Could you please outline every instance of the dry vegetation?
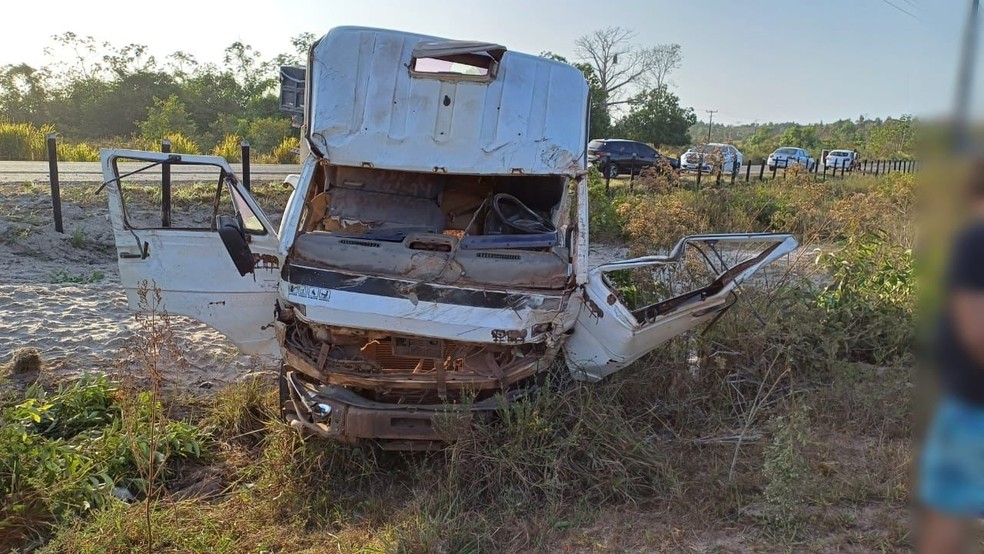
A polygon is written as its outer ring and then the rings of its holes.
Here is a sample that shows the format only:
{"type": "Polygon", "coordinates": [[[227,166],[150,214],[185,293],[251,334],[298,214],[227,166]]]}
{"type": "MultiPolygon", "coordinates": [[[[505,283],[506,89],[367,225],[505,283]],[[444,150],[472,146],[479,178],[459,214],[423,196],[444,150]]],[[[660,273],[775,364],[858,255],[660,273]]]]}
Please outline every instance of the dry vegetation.
{"type": "MultiPolygon", "coordinates": [[[[503,408],[498,419],[477,424],[468,436],[438,453],[402,454],[302,439],[277,419],[275,383],[253,378],[219,392],[208,401],[171,400],[164,393],[158,402],[101,377],[46,392],[40,387],[5,395],[0,404],[0,536],[11,537],[3,546],[57,553],[148,552],[589,552],[900,551],[911,546],[907,509],[912,401],[912,338],[915,330],[911,219],[914,190],[913,176],[864,177],[824,182],[792,171],[785,181],[692,191],[652,173],[637,179],[631,192],[620,182],[609,196],[595,176],[591,184],[593,238],[647,251],[673,243],[680,235],[706,231],[789,231],[797,234],[810,256],[791,263],[765,287],[748,288],[741,302],[705,332],[672,341],[632,367],[596,386],[567,382],[562,370],[527,401],[503,408]],[[137,485],[148,452],[159,452],[158,488],[137,485]],[[158,446],[132,448],[133,439],[104,456],[123,428],[129,437],[158,436],[158,446]],[[37,468],[38,450],[69,465],[37,468]],[[125,486],[137,499],[121,501],[111,493],[114,486],[125,486]],[[66,474],[75,478],[76,488],[65,488],[66,474]]],[[[157,325],[143,341],[151,367],[162,353],[153,338],[167,330],[157,325]]]]}

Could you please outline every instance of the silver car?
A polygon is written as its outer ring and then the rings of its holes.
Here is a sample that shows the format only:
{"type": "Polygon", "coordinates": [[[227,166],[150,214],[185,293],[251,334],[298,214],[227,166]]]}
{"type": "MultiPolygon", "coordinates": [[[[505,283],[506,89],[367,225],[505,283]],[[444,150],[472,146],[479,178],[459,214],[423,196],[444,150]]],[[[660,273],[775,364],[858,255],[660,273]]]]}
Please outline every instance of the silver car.
{"type": "Polygon", "coordinates": [[[767,163],[769,169],[774,170],[778,168],[787,168],[791,166],[797,165],[804,168],[808,171],[812,171],[816,165],[816,160],[810,157],[808,153],[805,149],[792,147],[781,147],[768,156],[767,163]]]}

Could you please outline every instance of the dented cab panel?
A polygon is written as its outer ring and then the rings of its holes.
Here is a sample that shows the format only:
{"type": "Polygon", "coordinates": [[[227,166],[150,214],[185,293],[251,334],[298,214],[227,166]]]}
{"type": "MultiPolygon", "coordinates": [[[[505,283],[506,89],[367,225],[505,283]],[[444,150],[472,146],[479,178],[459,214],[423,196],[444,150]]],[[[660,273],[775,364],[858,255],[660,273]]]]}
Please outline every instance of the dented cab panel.
{"type": "Polygon", "coordinates": [[[312,47],[307,77],[308,84],[307,115],[311,148],[340,166],[385,168],[454,174],[499,174],[578,175],[584,172],[586,160],[588,87],[581,72],[572,66],[538,56],[510,51],[500,45],[461,41],[397,31],[357,27],[335,27],[312,47]]]}

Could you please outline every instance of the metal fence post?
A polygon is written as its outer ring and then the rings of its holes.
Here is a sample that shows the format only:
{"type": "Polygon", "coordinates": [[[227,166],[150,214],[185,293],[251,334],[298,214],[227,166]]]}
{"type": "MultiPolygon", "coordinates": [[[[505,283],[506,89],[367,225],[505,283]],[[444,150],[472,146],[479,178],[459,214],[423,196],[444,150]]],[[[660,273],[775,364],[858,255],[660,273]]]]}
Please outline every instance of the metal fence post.
{"type": "Polygon", "coordinates": [[[242,175],[243,187],[248,191],[250,191],[251,184],[250,177],[250,147],[249,142],[244,140],[241,144],[242,175]]]}
{"type": "Polygon", "coordinates": [[[52,133],[47,135],[47,152],[49,164],[49,177],[55,230],[59,233],[64,233],[61,206],[57,156],[56,134],[52,133]]]}
{"type": "Polygon", "coordinates": [[[875,164],[875,176],[879,176],[880,172],[881,165],[881,161],[876,159],[875,164]]]}
{"type": "Polygon", "coordinates": [[[606,195],[610,195],[610,184],[611,176],[610,178],[611,170],[610,171],[611,163],[611,155],[606,153],[605,160],[604,170],[605,174],[605,187],[606,195]]]}
{"type": "Polygon", "coordinates": [[[702,175],[703,157],[702,153],[699,158],[698,165],[696,185],[696,188],[699,190],[701,183],[702,175]]]}
{"type": "Polygon", "coordinates": [[[746,164],[746,183],[750,182],[751,163],[747,163],[749,164],[746,164]]]}
{"type": "Polygon", "coordinates": [[[773,166],[772,171],[772,179],[775,180],[777,172],[778,167],[778,163],[777,163],[773,166]]]}
{"type": "Polygon", "coordinates": [[[630,191],[633,189],[635,172],[636,172],[637,154],[633,152],[632,156],[632,160],[630,168],[630,191]]]}
{"type": "MultiPolygon", "coordinates": [[[[171,228],[171,168],[169,162],[164,162],[161,167],[162,171],[162,203],[161,207],[162,227],[167,228],[171,228]]],[[[161,143],[161,152],[167,154],[171,153],[171,142],[167,139],[163,139],[161,143]]]]}
{"type": "Polygon", "coordinates": [[[760,166],[760,170],[759,179],[760,182],[764,180],[764,174],[766,166],[766,165],[765,161],[762,161],[760,166]]]}

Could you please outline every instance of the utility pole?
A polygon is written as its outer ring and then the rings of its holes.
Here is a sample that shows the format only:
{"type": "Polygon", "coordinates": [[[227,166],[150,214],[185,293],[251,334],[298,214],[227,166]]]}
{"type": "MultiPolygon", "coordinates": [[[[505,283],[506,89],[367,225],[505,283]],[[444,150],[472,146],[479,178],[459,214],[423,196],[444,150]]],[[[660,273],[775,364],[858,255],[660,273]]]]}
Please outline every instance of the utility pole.
{"type": "Polygon", "coordinates": [[[958,76],[956,101],[954,117],[954,146],[960,150],[965,150],[969,145],[970,141],[969,130],[970,102],[978,35],[978,22],[979,0],[972,0],[970,13],[965,31],[961,64],[958,76]]]}
{"type": "Polygon", "coordinates": [[[708,134],[707,143],[709,144],[711,140],[711,133],[713,122],[713,115],[720,110],[705,110],[709,115],[708,134]]]}

